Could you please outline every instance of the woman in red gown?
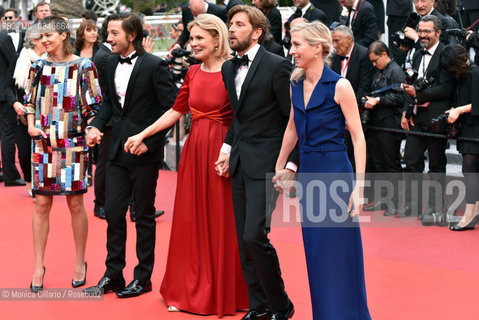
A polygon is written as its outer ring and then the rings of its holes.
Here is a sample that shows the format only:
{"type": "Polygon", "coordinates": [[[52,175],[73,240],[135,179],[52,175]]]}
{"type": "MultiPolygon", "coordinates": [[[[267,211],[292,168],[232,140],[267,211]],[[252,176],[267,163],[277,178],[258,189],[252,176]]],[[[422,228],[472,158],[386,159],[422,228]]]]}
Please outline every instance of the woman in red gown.
{"type": "Polygon", "coordinates": [[[174,124],[182,115],[190,111],[192,116],[192,129],[186,141],[180,158],[174,211],[166,270],[160,291],[170,308],[200,314],[234,314],[237,309],[248,309],[247,288],[242,274],[237,243],[230,184],[230,180],[219,176],[215,169],[215,162],[232,118],[232,111],[221,73],[221,66],[229,54],[226,25],[218,18],[209,14],[203,14],[188,25],[192,48],[196,58],[202,61],[202,65],[192,65],[188,71],[173,108],[167,112],[152,125],[140,133],[129,138],[125,145],[125,150],[135,154],[140,153],[143,139],[174,124]]]}

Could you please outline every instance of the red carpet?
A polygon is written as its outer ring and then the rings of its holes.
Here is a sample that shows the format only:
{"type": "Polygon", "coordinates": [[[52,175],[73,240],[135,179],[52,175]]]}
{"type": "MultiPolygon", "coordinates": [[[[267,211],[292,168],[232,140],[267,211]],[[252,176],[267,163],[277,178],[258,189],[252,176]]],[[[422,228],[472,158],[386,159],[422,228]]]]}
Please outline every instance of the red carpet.
{"type": "MultiPolygon", "coordinates": [[[[395,218],[369,224],[364,223],[362,228],[368,300],[372,318],[381,320],[428,319],[479,319],[478,301],[479,283],[479,230],[460,233],[453,233],[443,227],[421,227],[416,219],[405,221],[395,218]]],[[[6,288],[27,288],[30,284],[33,268],[33,257],[31,221],[34,205],[23,187],[5,187],[0,183],[0,319],[98,319],[102,318],[123,319],[215,319],[215,316],[206,317],[182,313],[168,313],[158,291],[165,266],[177,173],[162,171],[158,182],[156,207],[166,210],[166,215],[158,219],[156,261],[153,277],[153,292],[132,299],[120,300],[113,294],[107,294],[102,301],[11,301],[1,297],[6,288]]],[[[277,211],[271,238],[278,252],[287,291],[296,307],[296,313],[293,319],[308,320],[312,318],[307,279],[300,229],[297,223],[280,223],[280,216],[277,211]]],[[[46,288],[69,288],[73,273],[74,261],[73,240],[68,209],[64,197],[56,197],[52,211],[50,231],[45,260],[46,271],[44,284],[46,288]]],[[[106,254],[106,222],[93,216],[93,191],[91,188],[84,198],[89,219],[89,235],[87,251],[88,270],[87,285],[94,285],[103,274],[106,254]]],[[[124,273],[127,282],[131,281],[133,268],[136,263],[134,223],[128,222],[127,266],[124,273]]],[[[241,313],[226,319],[241,319],[241,313]]],[[[374,222],[380,219],[379,215],[371,218],[374,222]]],[[[289,198],[287,204],[295,204],[289,198]]]]}

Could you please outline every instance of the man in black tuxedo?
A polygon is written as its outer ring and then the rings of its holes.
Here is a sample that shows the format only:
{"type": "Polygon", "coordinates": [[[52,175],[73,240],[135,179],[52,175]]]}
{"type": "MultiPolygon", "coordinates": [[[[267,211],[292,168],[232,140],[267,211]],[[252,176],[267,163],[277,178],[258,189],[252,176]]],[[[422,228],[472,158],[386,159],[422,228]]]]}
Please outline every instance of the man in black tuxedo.
{"type": "MultiPolygon", "coordinates": [[[[371,83],[374,72],[374,68],[368,56],[366,48],[354,41],[354,36],[350,28],[344,25],[340,25],[333,30],[332,35],[333,46],[336,52],[332,59],[332,70],[349,80],[357,98],[358,106],[361,106],[361,98],[368,94],[371,90],[371,83]]],[[[348,131],[346,131],[344,140],[347,147],[348,156],[354,168],[354,151],[352,141],[348,131]]],[[[367,169],[371,170],[370,160],[368,156],[368,164],[367,169]]]]}
{"type": "Polygon", "coordinates": [[[15,93],[13,74],[17,57],[11,37],[5,31],[1,31],[0,34],[0,135],[2,144],[1,147],[1,155],[3,167],[3,178],[5,182],[5,186],[24,186],[26,183],[20,176],[15,164],[15,156],[16,152],[15,145],[16,141],[11,121],[11,114],[14,113],[13,108],[13,103],[17,101],[15,93]]]}
{"type": "Polygon", "coordinates": [[[19,54],[23,47],[25,35],[25,32],[22,27],[16,24],[19,22],[19,14],[18,10],[13,8],[5,9],[4,20],[4,24],[9,35],[12,39],[15,49],[16,53],[19,54]]]}
{"type": "Polygon", "coordinates": [[[322,22],[326,25],[328,20],[326,14],[321,10],[317,8],[308,0],[292,0],[296,8],[296,12],[289,17],[288,20],[289,24],[294,18],[302,17],[309,21],[309,22],[317,20],[322,22]]]}
{"type": "MultiPolygon", "coordinates": [[[[417,90],[411,85],[404,85],[404,89],[409,98],[406,103],[401,122],[402,129],[420,132],[432,132],[431,127],[432,120],[450,108],[456,82],[454,76],[446,71],[440,64],[440,55],[445,45],[439,41],[442,26],[440,19],[432,15],[422,17],[418,25],[418,31],[419,39],[422,49],[415,52],[413,60],[413,68],[419,72],[418,78],[427,79],[434,84],[423,89],[417,90]]],[[[444,175],[447,162],[445,152],[447,140],[441,139],[407,135],[404,159],[406,166],[406,172],[411,173],[422,174],[424,167],[424,152],[428,150],[429,162],[429,171],[432,179],[444,186],[444,175]]],[[[401,216],[417,213],[421,218],[422,206],[421,186],[419,188],[418,199],[414,201],[407,183],[405,207],[398,211],[401,216]]],[[[428,207],[422,215],[426,215],[443,210],[444,198],[436,199],[435,192],[430,192],[428,207]]]]}
{"type": "Polygon", "coordinates": [[[355,42],[362,45],[367,48],[368,48],[370,44],[378,39],[377,19],[372,5],[368,1],[362,0],[338,0],[343,7],[346,7],[349,13],[346,19],[342,21],[343,24],[351,28],[354,35],[355,42]]]}
{"type": "Polygon", "coordinates": [[[247,284],[250,304],[248,313],[241,319],[286,319],[291,317],[294,312],[294,308],[285,291],[277,255],[267,236],[270,229],[269,221],[277,199],[271,179],[266,173],[273,172],[290,112],[289,78],[292,67],[288,61],[274,54],[268,52],[259,44],[263,43],[268,23],[267,19],[259,9],[241,4],[230,10],[228,17],[231,48],[236,52],[236,58],[223,63],[222,74],[234,114],[233,121],[225,139],[225,144],[216,163],[218,174],[223,175],[230,173],[239,250],[243,272],[247,284]]]}
{"type": "Polygon", "coordinates": [[[139,18],[136,14],[123,13],[111,15],[108,25],[108,41],[112,48],[113,55],[106,60],[108,92],[103,96],[103,103],[97,116],[91,123],[87,136],[87,145],[93,146],[101,141],[102,131],[107,122],[111,120],[112,128],[108,158],[106,190],[107,244],[108,255],[106,261],[107,268],[103,277],[96,286],[85,289],[88,294],[99,294],[113,289],[120,298],[133,297],[151,290],[151,274],[153,270],[156,226],[154,214],[155,210],[154,206],[158,172],[162,164],[165,130],[144,140],[138,155],[126,153],[123,147],[128,137],[141,131],[150,125],[173,105],[176,89],[166,63],[152,54],[146,53],[142,45],[142,26],[139,18]],[[125,267],[126,221],[125,217],[131,193],[136,206],[137,254],[139,262],[134,271],[134,280],[124,289],[123,267],[125,267]]]}

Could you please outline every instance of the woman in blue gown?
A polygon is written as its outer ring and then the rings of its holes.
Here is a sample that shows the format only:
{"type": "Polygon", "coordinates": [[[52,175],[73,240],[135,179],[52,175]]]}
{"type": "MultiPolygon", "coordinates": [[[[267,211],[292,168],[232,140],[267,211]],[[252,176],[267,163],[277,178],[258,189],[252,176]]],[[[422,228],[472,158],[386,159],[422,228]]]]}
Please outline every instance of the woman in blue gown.
{"type": "Polygon", "coordinates": [[[365,285],[361,236],[357,217],[362,207],[362,195],[366,148],[355,95],[349,82],[335,73],[325,65],[325,60],[330,53],[332,44],[328,28],[320,22],[298,24],[292,31],[292,53],[298,67],[292,74],[291,89],[292,105],[290,119],[284,135],[281,151],[276,164],[276,175],[273,180],[278,190],[292,177],[292,172],[285,168],[288,156],[298,141],[300,155],[299,182],[297,187],[302,216],[302,230],[309,280],[314,320],[358,320],[371,319],[367,305],[365,285]],[[355,183],[351,164],[348,159],[343,137],[346,125],[351,134],[354,147],[356,174],[355,183]]]}

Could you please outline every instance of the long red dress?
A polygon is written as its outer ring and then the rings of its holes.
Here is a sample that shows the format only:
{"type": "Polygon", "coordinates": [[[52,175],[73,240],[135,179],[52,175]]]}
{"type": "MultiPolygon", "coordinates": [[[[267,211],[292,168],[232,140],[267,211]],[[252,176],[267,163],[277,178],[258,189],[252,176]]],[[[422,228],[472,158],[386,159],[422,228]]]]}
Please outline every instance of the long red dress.
{"type": "Polygon", "coordinates": [[[222,79],[221,72],[209,73],[202,70],[198,64],[189,69],[174,105],[173,109],[182,113],[192,112],[192,125],[190,133],[184,145],[179,164],[177,187],[168,256],[166,269],[160,291],[167,303],[181,310],[199,314],[216,314],[220,316],[227,314],[233,314],[239,309],[248,309],[247,289],[241,268],[237,243],[235,224],[230,183],[230,179],[218,176],[215,170],[215,163],[232,118],[232,112],[227,92],[222,79]]]}

